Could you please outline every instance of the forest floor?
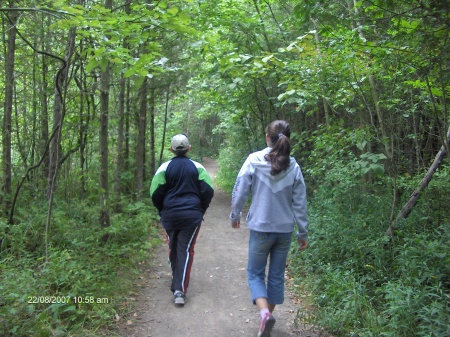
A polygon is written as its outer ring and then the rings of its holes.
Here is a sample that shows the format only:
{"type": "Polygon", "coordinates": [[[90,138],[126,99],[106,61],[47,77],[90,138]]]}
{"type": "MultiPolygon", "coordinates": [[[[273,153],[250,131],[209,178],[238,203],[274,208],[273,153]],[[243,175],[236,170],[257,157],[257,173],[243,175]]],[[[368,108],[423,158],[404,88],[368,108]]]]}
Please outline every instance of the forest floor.
{"type": "MultiPolygon", "coordinates": [[[[175,307],[170,289],[171,277],[166,242],[162,243],[154,253],[150,269],[144,271],[140,278],[139,293],[131,297],[135,302],[132,311],[118,321],[118,334],[122,337],[218,337],[258,336],[259,314],[256,307],[252,304],[247,283],[246,267],[247,261],[248,231],[243,225],[240,229],[232,229],[228,219],[232,197],[215,187],[215,195],[210,206],[205,215],[195,248],[195,256],[191,272],[190,282],[185,307],[175,307]]],[[[320,337],[318,330],[301,324],[294,323],[297,311],[302,304],[289,290],[290,286],[286,285],[285,303],[276,307],[274,314],[277,321],[272,331],[272,337],[320,337]]],[[[218,169],[215,161],[205,158],[203,164],[213,179],[218,169]]]]}

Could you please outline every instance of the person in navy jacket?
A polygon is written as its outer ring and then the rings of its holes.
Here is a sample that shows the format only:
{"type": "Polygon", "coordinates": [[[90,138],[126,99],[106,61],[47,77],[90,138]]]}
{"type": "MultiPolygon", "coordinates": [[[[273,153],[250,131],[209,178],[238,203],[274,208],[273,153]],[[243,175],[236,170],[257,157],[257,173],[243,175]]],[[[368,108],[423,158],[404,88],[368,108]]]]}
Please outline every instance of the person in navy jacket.
{"type": "Polygon", "coordinates": [[[170,160],[162,164],[156,172],[151,182],[150,195],[153,203],[159,213],[169,247],[169,258],[173,277],[171,287],[175,304],[180,306],[184,305],[190,277],[190,273],[194,257],[194,248],[204,215],[214,195],[212,180],[204,167],[199,163],[190,159],[187,154],[191,149],[187,135],[179,134],[172,137],[170,150],[175,156],[170,160]]]}

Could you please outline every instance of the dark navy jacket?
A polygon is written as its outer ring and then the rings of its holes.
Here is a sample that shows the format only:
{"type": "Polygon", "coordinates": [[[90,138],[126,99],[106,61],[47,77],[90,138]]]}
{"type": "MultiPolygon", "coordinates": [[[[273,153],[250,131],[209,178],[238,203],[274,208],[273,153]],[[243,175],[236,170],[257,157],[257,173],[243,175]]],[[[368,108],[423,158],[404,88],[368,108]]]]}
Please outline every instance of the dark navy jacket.
{"type": "Polygon", "coordinates": [[[158,169],[153,178],[150,189],[150,193],[154,206],[158,209],[162,223],[176,223],[183,219],[202,220],[204,214],[209,206],[214,194],[212,181],[204,167],[200,163],[196,162],[185,156],[177,156],[169,161],[162,164],[158,169]]]}

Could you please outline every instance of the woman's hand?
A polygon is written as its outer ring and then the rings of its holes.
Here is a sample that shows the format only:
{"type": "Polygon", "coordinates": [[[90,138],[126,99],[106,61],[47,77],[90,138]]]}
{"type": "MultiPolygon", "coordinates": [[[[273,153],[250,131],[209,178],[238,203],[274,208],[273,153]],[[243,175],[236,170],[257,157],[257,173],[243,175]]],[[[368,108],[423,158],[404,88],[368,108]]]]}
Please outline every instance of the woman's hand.
{"type": "Polygon", "coordinates": [[[300,251],[306,249],[308,246],[308,241],[304,239],[297,239],[298,245],[298,251],[300,251]]]}
{"type": "Polygon", "coordinates": [[[232,228],[240,228],[240,221],[238,220],[233,220],[235,221],[231,221],[231,224],[232,228]]]}

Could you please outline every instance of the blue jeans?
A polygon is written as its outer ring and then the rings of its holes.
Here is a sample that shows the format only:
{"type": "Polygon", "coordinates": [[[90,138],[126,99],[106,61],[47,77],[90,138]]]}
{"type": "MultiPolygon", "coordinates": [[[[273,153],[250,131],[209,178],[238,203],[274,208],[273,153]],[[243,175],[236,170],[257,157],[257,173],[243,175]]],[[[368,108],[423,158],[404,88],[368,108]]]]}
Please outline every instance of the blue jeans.
{"type": "Polygon", "coordinates": [[[248,282],[252,298],[254,304],[257,298],[266,298],[270,304],[282,304],[284,301],[284,288],[286,260],[289,252],[292,239],[292,233],[269,233],[250,230],[248,260],[247,272],[248,274],[248,282]],[[266,267],[269,258],[269,266],[266,284],[266,267]]]}

